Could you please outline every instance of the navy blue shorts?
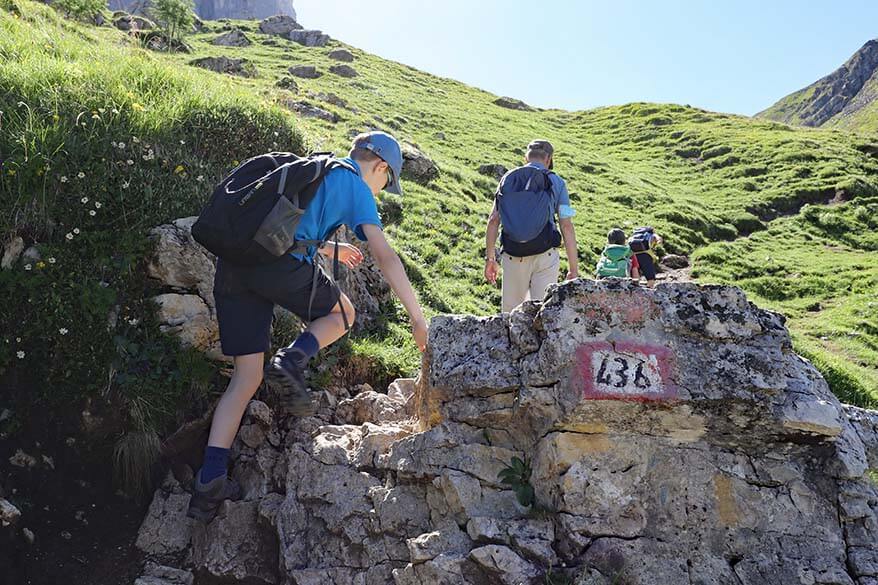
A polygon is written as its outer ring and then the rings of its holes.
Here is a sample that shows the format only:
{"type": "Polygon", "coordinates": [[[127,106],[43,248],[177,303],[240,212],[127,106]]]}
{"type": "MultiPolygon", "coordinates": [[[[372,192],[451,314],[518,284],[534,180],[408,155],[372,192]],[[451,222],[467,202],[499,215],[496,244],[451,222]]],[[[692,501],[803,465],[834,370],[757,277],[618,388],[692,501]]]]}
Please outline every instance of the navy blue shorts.
{"type": "Polygon", "coordinates": [[[314,265],[286,255],[273,263],[254,266],[240,266],[218,261],[214,284],[214,295],[222,350],[225,355],[236,356],[267,352],[270,348],[270,333],[275,304],[279,305],[307,321],[309,317],[309,305],[313,278],[317,279],[316,292],[310,310],[310,320],[328,315],[339,301],[340,291],[320,267],[314,270],[314,265]]]}
{"type": "Polygon", "coordinates": [[[642,252],[644,253],[637,253],[636,255],[639,266],[640,274],[648,280],[655,280],[656,276],[656,269],[654,260],[650,253],[642,252]]]}

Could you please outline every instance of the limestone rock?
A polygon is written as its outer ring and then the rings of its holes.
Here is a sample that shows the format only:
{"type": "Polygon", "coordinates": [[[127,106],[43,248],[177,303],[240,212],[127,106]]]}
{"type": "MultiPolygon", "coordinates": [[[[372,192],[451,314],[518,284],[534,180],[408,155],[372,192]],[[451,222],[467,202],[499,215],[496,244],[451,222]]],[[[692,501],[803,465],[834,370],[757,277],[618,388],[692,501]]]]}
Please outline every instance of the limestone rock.
{"type": "Polygon", "coordinates": [[[165,293],[152,298],[157,308],[157,317],[160,323],[160,331],[178,336],[183,344],[203,351],[214,359],[222,359],[221,349],[219,345],[219,331],[215,316],[203,298],[199,295],[187,294],[165,293]]]}
{"type": "Polygon", "coordinates": [[[330,38],[329,36],[318,30],[306,30],[294,29],[285,35],[288,39],[308,47],[323,47],[329,42],[330,38]]]}
{"type": "Polygon", "coordinates": [[[301,30],[303,27],[297,23],[294,17],[286,15],[274,15],[266,18],[260,22],[259,31],[265,34],[287,37],[291,31],[301,30]]]}
{"type": "Polygon", "coordinates": [[[470,582],[479,583],[505,585],[527,585],[535,582],[540,573],[536,567],[523,559],[508,547],[497,545],[487,545],[472,550],[468,556],[472,568],[464,569],[466,575],[470,582]]]}
{"type": "Polygon", "coordinates": [[[221,56],[217,57],[205,57],[193,60],[189,64],[221,73],[250,78],[258,76],[255,65],[247,59],[239,59],[221,56]]]}
{"type": "Polygon", "coordinates": [[[321,76],[321,72],[317,70],[315,66],[303,65],[298,65],[289,68],[288,70],[290,74],[296,77],[311,79],[315,79],[321,76]]]}
{"type": "Polygon", "coordinates": [[[277,565],[277,542],[268,528],[259,522],[259,502],[232,502],[226,501],[221,506],[216,518],[207,525],[197,524],[193,531],[192,538],[191,561],[198,571],[207,575],[216,580],[226,580],[236,582],[248,582],[273,584],[278,582],[277,565]]]}
{"type": "Polygon", "coordinates": [[[278,80],[275,85],[279,88],[286,89],[293,93],[297,93],[299,88],[295,80],[290,76],[285,75],[278,80]]]}
{"type": "Polygon", "coordinates": [[[335,60],[349,63],[354,61],[354,57],[352,53],[345,49],[334,49],[328,53],[328,57],[335,60]]]}
{"type": "Polygon", "coordinates": [[[15,236],[5,244],[3,251],[2,260],[0,260],[0,268],[6,270],[12,267],[24,250],[24,240],[19,236],[15,236]]]}
{"type": "Polygon", "coordinates": [[[664,267],[671,269],[680,269],[689,267],[690,263],[688,257],[686,256],[672,254],[668,254],[661,258],[660,264],[664,267]]]}
{"type": "Polygon", "coordinates": [[[342,64],[340,65],[336,65],[330,66],[329,71],[341,77],[350,78],[357,77],[358,75],[357,71],[352,67],[348,65],[342,64]]]}
{"type": "Polygon", "coordinates": [[[233,30],[226,32],[215,38],[212,42],[212,44],[220,46],[239,47],[246,47],[251,45],[251,41],[243,32],[238,29],[233,29],[233,30]]]}
{"type": "Polygon", "coordinates": [[[0,526],[8,526],[17,522],[21,515],[19,509],[6,499],[0,497],[0,526]]]}
{"type": "Polygon", "coordinates": [[[428,183],[439,176],[440,172],[438,166],[428,156],[415,146],[407,143],[402,143],[402,148],[403,160],[402,177],[423,184],[428,183]]]}
{"type": "Polygon", "coordinates": [[[313,105],[304,101],[283,101],[284,105],[296,112],[302,117],[307,118],[317,118],[332,123],[336,123],[339,119],[337,114],[313,105]]]}
{"type": "Polygon", "coordinates": [[[186,515],[190,498],[190,494],[180,493],[168,493],[161,489],[156,491],[146,517],[139,530],[135,545],[142,552],[155,558],[160,558],[177,554],[186,550],[190,542],[192,527],[191,522],[186,515]]]}
{"type": "Polygon", "coordinates": [[[138,16],[129,14],[123,14],[113,18],[113,25],[120,30],[127,31],[140,31],[151,30],[155,28],[155,24],[150,20],[142,16],[138,16]]]}
{"type": "Polygon", "coordinates": [[[494,178],[499,181],[508,171],[508,168],[501,164],[484,164],[479,167],[478,171],[480,174],[494,178]]]}
{"type": "Polygon", "coordinates": [[[506,97],[501,97],[496,99],[493,103],[504,108],[522,111],[534,111],[535,109],[522,101],[514,98],[506,97]]]}
{"type": "Polygon", "coordinates": [[[323,392],[317,415],[300,419],[273,416],[266,404],[251,401],[233,450],[233,474],[244,486],[246,501],[224,504],[212,525],[196,527],[190,543],[184,510],[188,495],[168,488],[158,491],[137,543],[150,557],[187,557],[201,580],[223,582],[400,585],[542,583],[562,574],[579,585],[705,583],[873,585],[878,561],[878,487],[866,471],[877,466],[878,412],[840,405],[811,364],[795,355],[781,316],[754,307],[736,288],[675,283],[646,289],[625,282],[576,280],[551,287],[545,301],[528,301],[511,313],[485,317],[442,315],[432,319],[428,347],[418,379],[397,381],[384,393],[364,386],[323,392]],[[530,471],[515,481],[532,486],[538,510],[522,506],[500,475],[516,457],[527,460],[530,471]]]}
{"type": "Polygon", "coordinates": [[[194,581],[194,576],[191,572],[171,567],[165,566],[152,562],[147,562],[144,571],[143,575],[136,579],[134,585],[193,585],[194,581]]]}

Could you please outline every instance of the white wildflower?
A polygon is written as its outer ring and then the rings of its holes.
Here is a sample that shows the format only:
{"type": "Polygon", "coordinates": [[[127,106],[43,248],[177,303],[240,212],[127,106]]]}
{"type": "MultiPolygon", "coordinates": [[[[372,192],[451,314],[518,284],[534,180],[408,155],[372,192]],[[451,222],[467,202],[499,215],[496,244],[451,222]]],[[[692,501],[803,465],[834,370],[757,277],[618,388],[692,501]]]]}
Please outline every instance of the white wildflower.
{"type": "Polygon", "coordinates": [[[85,173],[81,171],[77,173],[77,178],[81,179],[85,178],[85,173]]]}
{"type": "Polygon", "coordinates": [[[115,148],[118,146],[116,142],[114,141],[112,141],[111,144],[112,147],[115,148]]]}
{"type": "Polygon", "coordinates": [[[94,210],[90,210],[89,213],[90,216],[93,217],[96,215],[96,211],[94,210]]]}
{"type": "Polygon", "coordinates": [[[24,351],[19,350],[16,354],[19,360],[20,359],[24,359],[26,355],[24,351]]]}
{"type": "Polygon", "coordinates": [[[88,203],[89,199],[88,197],[82,197],[81,199],[81,203],[84,204],[88,203]]]}
{"type": "Polygon", "coordinates": [[[185,145],[186,144],[184,140],[181,140],[179,141],[181,145],[185,145]]]}
{"type": "Polygon", "coordinates": [[[49,264],[55,264],[56,262],[56,258],[52,257],[49,257],[48,260],[49,264]]]}
{"type": "Polygon", "coordinates": [[[130,184],[130,181],[125,181],[124,183],[123,181],[122,188],[124,189],[128,189],[130,184]]]}
{"type": "Polygon", "coordinates": [[[126,146],[127,145],[123,142],[119,142],[118,144],[118,148],[120,149],[124,149],[126,146]]]}
{"type": "Polygon", "coordinates": [[[74,236],[73,234],[68,232],[65,236],[67,240],[71,240],[75,237],[74,236]]]}
{"type": "Polygon", "coordinates": [[[19,343],[21,342],[21,338],[20,337],[16,337],[16,342],[19,343]]]}
{"type": "Polygon", "coordinates": [[[202,182],[204,179],[203,175],[198,175],[196,179],[198,182],[202,182]]]}
{"type": "Polygon", "coordinates": [[[24,268],[27,272],[28,271],[32,270],[32,265],[28,263],[29,264],[25,264],[24,268]]]}
{"type": "Polygon", "coordinates": [[[132,326],[135,326],[139,324],[139,319],[135,318],[131,318],[126,321],[132,326]]]}
{"type": "Polygon", "coordinates": [[[78,228],[74,228],[73,231],[74,234],[78,235],[80,233],[80,229],[78,228]]]}
{"type": "Polygon", "coordinates": [[[138,137],[134,136],[132,136],[132,142],[136,144],[139,143],[140,143],[140,139],[138,137]]]}
{"type": "Polygon", "coordinates": [[[95,200],[94,205],[96,209],[100,209],[102,207],[102,203],[95,200]]]}
{"type": "Polygon", "coordinates": [[[68,178],[66,176],[62,176],[60,179],[61,183],[66,183],[68,182],[68,178]]]}
{"type": "Polygon", "coordinates": [[[63,335],[67,335],[69,331],[65,328],[61,328],[60,327],[59,332],[63,337],[63,335]]]}
{"type": "Polygon", "coordinates": [[[134,165],[134,161],[130,159],[129,158],[126,162],[127,165],[132,166],[134,165]]]}

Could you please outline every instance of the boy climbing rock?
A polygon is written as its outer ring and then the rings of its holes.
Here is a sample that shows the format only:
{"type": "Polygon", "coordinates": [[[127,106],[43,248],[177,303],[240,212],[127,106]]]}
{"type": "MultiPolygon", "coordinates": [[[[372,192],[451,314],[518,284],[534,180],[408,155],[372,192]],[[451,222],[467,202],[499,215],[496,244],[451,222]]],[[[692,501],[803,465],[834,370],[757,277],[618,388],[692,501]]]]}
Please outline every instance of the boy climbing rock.
{"type": "MultiPolygon", "coordinates": [[[[427,324],[401,262],[385,238],[374,198],[382,189],[401,195],[399,180],[403,159],[398,141],[384,132],[370,132],[355,137],[348,157],[331,161],[294,232],[298,247],[274,261],[251,265],[218,260],[214,290],[223,353],[234,357],[234,373],[215,410],[203,465],[194,478],[194,493],[188,509],[189,516],[209,523],[223,500],[239,498],[241,488],[227,476],[228,455],[246,406],[264,379],[279,394],[288,413],[301,416],[313,413],[312,400],[303,375],[311,358],[345,334],[356,315],[352,303],[315,263],[318,252],[354,269],[364,259],[360,250],[351,244],[326,244],[322,243],[343,224],[361,240],[366,241],[378,267],[408,312],[415,344],[423,352],[427,338],[427,324]],[[307,329],[289,346],[278,351],[264,369],[264,353],[270,348],[270,329],[275,305],[280,305],[308,322],[307,329]]],[[[270,248],[272,239],[287,226],[276,226],[263,239],[270,248]]],[[[283,174],[277,194],[282,192],[288,175],[283,174]]],[[[264,185],[260,180],[254,191],[264,185]]],[[[293,197],[298,206],[299,193],[293,197]]],[[[243,197],[244,206],[250,195],[243,197]]]]}

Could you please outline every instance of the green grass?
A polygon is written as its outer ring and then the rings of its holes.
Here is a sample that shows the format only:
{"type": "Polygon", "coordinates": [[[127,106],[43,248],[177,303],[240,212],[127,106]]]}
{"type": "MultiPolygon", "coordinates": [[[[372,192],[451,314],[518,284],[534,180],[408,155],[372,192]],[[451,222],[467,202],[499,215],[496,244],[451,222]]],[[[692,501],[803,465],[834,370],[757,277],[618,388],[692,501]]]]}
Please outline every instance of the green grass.
{"type": "MultiPolygon", "coordinates": [[[[119,31],[70,22],[38,2],[14,0],[21,16],[9,12],[13,0],[1,0],[0,23],[0,234],[20,234],[57,263],[0,272],[0,292],[12,300],[0,309],[4,343],[0,344],[0,369],[25,385],[48,389],[53,399],[118,394],[131,403],[132,419],[167,423],[195,390],[208,386],[211,369],[194,359],[178,360],[174,342],[159,335],[147,301],[151,286],[142,275],[148,227],[197,212],[213,184],[240,159],[269,150],[346,150],[352,134],[381,127],[418,146],[438,163],[441,175],[426,186],[403,180],[404,198],[381,197],[388,233],[430,315],[442,312],[489,314],[499,309],[499,290],[483,281],[484,223],[496,183],[476,171],[484,163],[519,164],[527,141],[542,136],[556,144],[556,171],[567,180],[574,206],[583,275],[591,272],[609,228],[652,224],[665,236],[665,252],[696,253],[696,272],[702,280],[739,283],[761,304],[787,312],[799,348],[816,362],[840,396],[863,403],[878,395],[873,301],[878,285],[867,257],[875,251],[868,215],[878,187],[878,139],[829,130],[799,130],[774,122],[715,113],[686,106],[639,103],[580,112],[554,110],[518,112],[493,105],[494,95],[452,80],[440,78],[350,47],[359,76],[348,80],[329,73],[329,48],[308,48],[274,37],[269,47],[253,22],[239,22],[255,44],[243,49],[210,45],[220,28],[187,38],[193,54],[152,53],[119,31]],[[250,59],[259,74],[251,79],[211,73],[188,63],[210,54],[250,59]],[[314,65],[325,74],[316,80],[297,79],[298,94],[276,87],[276,81],[297,63],[314,65]],[[296,117],[289,104],[302,100],[337,114],[338,123],[296,117]],[[105,315],[117,306],[121,325],[108,333],[105,315]],[[317,93],[341,96],[347,106],[327,105],[317,93]],[[850,203],[822,208],[838,194],[850,203]]],[[[396,302],[374,328],[323,357],[347,372],[383,380],[417,371],[418,359],[402,308],[396,302]]]]}

